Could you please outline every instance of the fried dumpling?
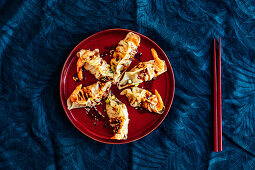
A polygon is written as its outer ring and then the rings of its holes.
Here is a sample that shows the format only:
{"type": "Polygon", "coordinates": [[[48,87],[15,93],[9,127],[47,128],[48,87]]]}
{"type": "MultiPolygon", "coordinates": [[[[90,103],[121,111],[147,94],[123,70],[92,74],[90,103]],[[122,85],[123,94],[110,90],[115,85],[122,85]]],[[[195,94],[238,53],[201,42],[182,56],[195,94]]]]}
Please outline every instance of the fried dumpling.
{"type": "Polygon", "coordinates": [[[112,139],[123,140],[127,139],[128,130],[129,118],[128,111],[126,105],[119,100],[113,95],[110,93],[108,96],[107,100],[106,98],[106,111],[109,118],[110,125],[113,127],[114,137],[113,135],[112,139]]]}
{"type": "Polygon", "coordinates": [[[76,108],[91,107],[101,104],[101,100],[104,98],[106,98],[109,92],[111,86],[111,82],[109,82],[103,83],[98,81],[97,83],[84,87],[81,84],[75,88],[75,89],[67,100],[67,106],[69,110],[76,108]]]}
{"type": "Polygon", "coordinates": [[[128,68],[133,60],[134,60],[135,55],[137,52],[138,47],[140,43],[140,37],[137,35],[131,32],[129,32],[125,38],[119,42],[113,54],[113,58],[111,60],[111,67],[114,73],[113,80],[115,83],[118,82],[121,77],[128,68]]]}
{"type": "Polygon", "coordinates": [[[93,50],[93,51],[81,49],[78,53],[77,51],[77,55],[79,58],[77,62],[77,72],[79,80],[81,81],[83,80],[82,67],[83,67],[87,70],[92,74],[94,75],[96,79],[101,80],[109,80],[113,78],[113,74],[110,70],[110,65],[104,60],[100,57],[99,50],[97,49],[93,50]]]}
{"type": "Polygon", "coordinates": [[[156,112],[154,113],[162,114],[164,111],[165,107],[161,97],[158,92],[159,91],[155,90],[155,95],[150,92],[147,90],[137,87],[131,87],[130,89],[126,89],[121,92],[121,95],[125,95],[128,99],[129,102],[132,107],[141,107],[151,112],[156,112]]]}
{"type": "Polygon", "coordinates": [[[167,66],[164,60],[159,59],[159,58],[155,50],[153,49],[151,49],[153,56],[154,60],[152,60],[145,62],[141,62],[139,63],[128,72],[125,72],[125,73],[122,79],[118,84],[118,88],[121,89],[134,85],[144,82],[149,81],[153,79],[167,71],[167,66]]]}

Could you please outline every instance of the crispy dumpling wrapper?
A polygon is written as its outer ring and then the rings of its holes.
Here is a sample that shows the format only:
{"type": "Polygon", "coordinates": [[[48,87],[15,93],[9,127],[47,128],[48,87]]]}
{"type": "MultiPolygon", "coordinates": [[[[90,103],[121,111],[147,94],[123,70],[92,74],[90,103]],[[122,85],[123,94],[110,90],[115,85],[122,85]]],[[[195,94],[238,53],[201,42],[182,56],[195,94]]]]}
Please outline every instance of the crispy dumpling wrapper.
{"type": "Polygon", "coordinates": [[[109,118],[110,125],[113,127],[114,137],[113,135],[112,139],[123,140],[127,139],[128,130],[129,118],[128,111],[126,105],[119,100],[113,95],[110,93],[106,101],[106,111],[109,118]]]}
{"type": "Polygon", "coordinates": [[[101,104],[102,99],[107,97],[111,86],[111,82],[109,82],[103,83],[98,81],[97,83],[84,87],[82,87],[82,84],[81,84],[75,88],[75,89],[67,100],[67,106],[69,110],[76,108],[93,107],[97,105],[101,104]]]}
{"type": "Polygon", "coordinates": [[[154,113],[162,114],[164,111],[165,107],[161,97],[158,92],[159,91],[155,90],[155,95],[150,92],[147,90],[137,87],[131,87],[131,88],[123,90],[121,93],[121,95],[125,95],[128,99],[129,102],[132,107],[141,107],[151,112],[156,112],[154,113]]]}
{"type": "Polygon", "coordinates": [[[152,60],[145,62],[140,62],[128,72],[126,72],[120,82],[117,84],[119,89],[122,89],[133,85],[137,85],[140,83],[152,80],[153,79],[167,71],[167,66],[164,60],[160,60],[157,55],[156,51],[153,49],[155,52],[156,53],[152,52],[153,54],[154,60],[152,60]]]}
{"type": "Polygon", "coordinates": [[[141,62],[133,68],[128,72],[126,72],[121,80],[118,84],[118,88],[121,89],[134,85],[139,84],[143,82],[149,81],[153,79],[167,71],[167,67],[164,61],[164,65],[163,69],[161,69],[156,65],[154,60],[152,60],[145,62],[141,62]]]}
{"type": "Polygon", "coordinates": [[[101,80],[110,80],[113,78],[113,74],[110,70],[110,65],[104,60],[100,57],[100,54],[98,49],[92,50],[94,51],[86,50],[83,49],[78,52],[77,53],[77,57],[79,57],[78,61],[77,62],[77,71],[78,77],[80,81],[83,80],[82,70],[82,66],[92,74],[94,75],[96,79],[101,80]]]}
{"type": "Polygon", "coordinates": [[[114,73],[113,80],[115,83],[119,81],[121,77],[128,68],[133,60],[134,60],[135,55],[137,52],[138,47],[140,43],[140,37],[137,35],[131,32],[129,32],[125,38],[119,42],[113,54],[113,58],[111,60],[111,67],[114,73]]]}

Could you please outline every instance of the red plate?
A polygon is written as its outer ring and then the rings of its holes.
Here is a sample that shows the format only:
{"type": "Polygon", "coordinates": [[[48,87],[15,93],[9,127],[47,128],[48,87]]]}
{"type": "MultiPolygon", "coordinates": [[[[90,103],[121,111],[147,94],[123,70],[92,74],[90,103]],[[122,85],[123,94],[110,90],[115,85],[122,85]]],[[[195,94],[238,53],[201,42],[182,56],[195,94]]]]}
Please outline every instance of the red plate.
{"type": "MultiPolygon", "coordinates": [[[[167,67],[167,72],[159,76],[155,81],[147,82],[140,84],[139,87],[142,87],[154,93],[156,88],[163,99],[166,109],[164,113],[160,115],[155,113],[151,113],[143,110],[137,110],[129,105],[125,96],[121,96],[119,91],[114,85],[111,89],[118,99],[119,99],[127,105],[130,120],[128,136],[127,140],[114,140],[110,139],[113,135],[112,129],[109,124],[106,115],[106,118],[99,120],[95,120],[92,114],[96,116],[99,114],[92,110],[88,115],[85,109],[76,109],[68,110],[66,102],[68,98],[77,85],[82,84],[86,86],[97,82],[93,75],[86,71],[85,72],[85,80],[78,83],[74,82],[72,78],[76,71],[76,64],[77,60],[76,53],[81,49],[88,49],[93,50],[96,48],[100,49],[100,54],[109,52],[109,49],[115,46],[120,40],[124,39],[127,33],[132,30],[120,29],[110,29],[102,31],[91,36],[81,42],[72,50],[64,64],[61,75],[60,84],[60,96],[63,107],[68,117],[76,128],[89,137],[97,141],[110,144],[119,144],[128,143],[139,139],[145,136],[157,128],[167,115],[173,100],[175,83],[173,71],[169,61],[166,55],[158,45],[150,39],[136,32],[132,31],[141,37],[140,47],[138,49],[138,53],[143,53],[139,60],[144,61],[152,60],[151,48],[154,48],[157,52],[160,58],[166,61],[167,67]]],[[[104,101],[102,105],[97,107],[102,114],[107,115],[104,111],[105,104],[104,101]]],[[[132,63],[129,69],[135,66],[139,61],[137,57],[132,63]]],[[[109,63],[110,59],[110,55],[105,55],[103,58],[109,63]]]]}

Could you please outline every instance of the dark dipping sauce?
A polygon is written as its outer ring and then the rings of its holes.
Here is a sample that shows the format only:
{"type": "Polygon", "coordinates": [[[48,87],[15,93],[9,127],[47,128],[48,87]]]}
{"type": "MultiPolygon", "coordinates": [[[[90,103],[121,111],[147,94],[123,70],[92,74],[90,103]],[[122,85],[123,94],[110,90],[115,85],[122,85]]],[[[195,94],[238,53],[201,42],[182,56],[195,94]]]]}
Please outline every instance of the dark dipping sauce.
{"type": "MultiPolygon", "coordinates": [[[[72,78],[76,83],[81,81],[79,79],[78,77],[78,74],[76,73],[75,72],[72,78]]],[[[83,80],[87,79],[85,77],[85,70],[83,66],[82,68],[83,80]]]]}
{"type": "Polygon", "coordinates": [[[148,111],[142,108],[139,107],[136,109],[138,113],[147,113],[148,111]]]}
{"type": "Polygon", "coordinates": [[[75,73],[72,78],[75,82],[79,82],[79,79],[77,73],[75,73]]]}
{"type": "Polygon", "coordinates": [[[135,58],[137,58],[141,63],[141,59],[142,53],[137,53],[135,54],[135,58]]]}
{"type": "Polygon", "coordinates": [[[143,82],[145,83],[143,85],[145,89],[150,91],[152,89],[154,81],[156,80],[154,77],[153,79],[147,82],[143,82]]]}
{"type": "Polygon", "coordinates": [[[106,128],[108,127],[107,121],[108,123],[109,119],[109,118],[101,113],[101,112],[96,109],[98,108],[93,107],[95,108],[85,108],[87,116],[88,116],[95,126],[99,125],[98,124],[98,121],[103,121],[104,123],[103,127],[106,128]]]}
{"type": "MultiPolygon", "coordinates": [[[[104,118],[102,114],[97,111],[97,109],[93,108],[85,108],[87,116],[90,117],[91,121],[98,121],[102,120],[104,118]]],[[[95,127],[97,124],[98,123],[94,122],[95,127]]]]}
{"type": "Polygon", "coordinates": [[[108,56],[108,55],[112,56],[118,44],[114,44],[116,45],[106,46],[104,47],[105,51],[104,53],[99,56],[103,57],[108,56]]]}

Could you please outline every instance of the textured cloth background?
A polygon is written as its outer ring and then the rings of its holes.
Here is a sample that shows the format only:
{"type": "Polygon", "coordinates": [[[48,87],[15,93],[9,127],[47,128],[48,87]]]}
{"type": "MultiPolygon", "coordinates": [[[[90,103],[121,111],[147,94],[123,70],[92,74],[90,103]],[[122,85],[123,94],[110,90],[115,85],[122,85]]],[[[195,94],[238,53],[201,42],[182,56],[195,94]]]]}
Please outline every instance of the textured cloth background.
{"type": "Polygon", "coordinates": [[[176,0],[171,1],[131,0],[72,1],[30,0],[21,1],[1,0],[0,5],[0,152],[0,169],[121,169],[153,168],[160,169],[255,169],[255,44],[255,3],[250,0],[238,0],[234,1],[224,0],[201,1],[186,0],[182,1],[176,0]],[[176,83],[175,97],[170,112],[162,124],[152,133],[138,141],[129,144],[119,145],[108,145],[97,142],[80,133],[69,121],[62,108],[59,96],[59,81],[61,69],[70,51],[83,39],[95,33],[110,28],[127,28],[141,33],[155,41],[167,54],[174,70],[176,83]],[[222,82],[223,114],[223,152],[213,153],[212,102],[212,47],[213,37],[222,37],[222,82]]]}

